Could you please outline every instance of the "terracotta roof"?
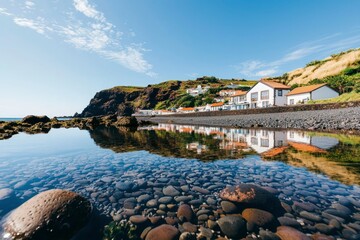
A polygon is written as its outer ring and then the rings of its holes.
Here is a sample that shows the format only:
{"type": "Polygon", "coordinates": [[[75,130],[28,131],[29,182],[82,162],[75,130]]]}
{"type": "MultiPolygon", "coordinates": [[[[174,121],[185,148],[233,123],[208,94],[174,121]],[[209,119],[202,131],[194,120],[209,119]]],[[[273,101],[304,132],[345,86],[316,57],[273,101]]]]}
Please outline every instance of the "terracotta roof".
{"type": "Polygon", "coordinates": [[[237,91],[236,91],[234,95],[230,96],[233,97],[239,96],[246,95],[247,92],[239,90],[237,91]]]}
{"type": "Polygon", "coordinates": [[[317,153],[325,153],[326,151],[322,149],[315,146],[310,145],[310,144],[294,142],[290,141],[288,141],[288,143],[289,145],[297,150],[306,152],[317,153]]]}
{"type": "Polygon", "coordinates": [[[266,85],[267,85],[272,88],[279,89],[290,89],[291,87],[277,82],[268,80],[260,80],[260,82],[266,85]]]}
{"type": "Polygon", "coordinates": [[[196,109],[192,107],[188,107],[186,108],[182,108],[178,110],[185,111],[193,111],[196,109]]]}
{"type": "Polygon", "coordinates": [[[317,89],[326,85],[328,84],[324,83],[323,84],[309,85],[311,86],[298,87],[294,89],[287,94],[287,96],[292,95],[307,93],[309,93],[317,89]]]}
{"type": "Polygon", "coordinates": [[[209,106],[213,107],[217,107],[222,106],[225,104],[222,102],[217,102],[219,103],[214,103],[209,106]]]}
{"type": "Polygon", "coordinates": [[[281,147],[273,148],[267,151],[262,153],[261,156],[266,157],[273,157],[278,155],[282,153],[289,147],[286,146],[281,147]]]}

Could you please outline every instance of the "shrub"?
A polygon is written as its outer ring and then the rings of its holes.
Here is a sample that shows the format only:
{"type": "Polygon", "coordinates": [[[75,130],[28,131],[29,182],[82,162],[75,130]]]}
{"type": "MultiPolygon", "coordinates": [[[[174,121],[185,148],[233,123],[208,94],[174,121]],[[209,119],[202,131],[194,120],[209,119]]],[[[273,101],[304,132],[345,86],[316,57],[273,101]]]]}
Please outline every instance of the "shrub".
{"type": "Polygon", "coordinates": [[[350,67],[346,68],[343,72],[343,74],[349,76],[354,75],[358,73],[360,73],[360,66],[355,66],[357,67],[350,67]]]}

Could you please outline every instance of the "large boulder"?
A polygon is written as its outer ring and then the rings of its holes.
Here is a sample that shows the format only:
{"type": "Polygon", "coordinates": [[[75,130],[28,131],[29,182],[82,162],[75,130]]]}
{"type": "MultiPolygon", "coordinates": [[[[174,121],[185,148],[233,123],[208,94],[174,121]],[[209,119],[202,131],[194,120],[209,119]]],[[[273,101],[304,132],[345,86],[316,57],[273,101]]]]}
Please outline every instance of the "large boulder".
{"type": "Polygon", "coordinates": [[[240,206],[246,208],[252,207],[267,210],[277,215],[281,215],[284,210],[281,206],[279,199],[273,194],[261,187],[253,184],[239,184],[239,185],[227,187],[220,192],[220,196],[223,200],[227,200],[236,203],[240,206]]]}
{"type": "Polygon", "coordinates": [[[68,239],[78,230],[84,226],[89,219],[92,209],[90,202],[78,194],[73,192],[57,189],[53,189],[40,193],[24,203],[12,212],[4,221],[3,228],[5,233],[17,239],[68,239]]]}
{"type": "Polygon", "coordinates": [[[146,236],[145,240],[173,240],[178,239],[178,237],[180,234],[179,230],[175,227],[170,225],[164,224],[151,230],[150,231],[146,236]]]}
{"type": "Polygon", "coordinates": [[[51,121],[49,117],[45,116],[46,115],[42,116],[29,115],[25,117],[22,120],[23,123],[27,123],[33,125],[39,123],[46,123],[51,121]]]}

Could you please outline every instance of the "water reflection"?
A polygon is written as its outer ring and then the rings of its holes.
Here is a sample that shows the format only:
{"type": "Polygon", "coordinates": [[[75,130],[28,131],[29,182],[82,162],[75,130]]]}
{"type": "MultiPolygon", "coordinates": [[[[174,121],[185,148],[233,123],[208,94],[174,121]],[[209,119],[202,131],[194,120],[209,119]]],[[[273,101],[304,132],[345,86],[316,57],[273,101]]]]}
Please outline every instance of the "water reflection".
{"type": "Polygon", "coordinates": [[[139,150],[145,150],[160,155],[204,160],[231,159],[238,159],[250,154],[258,154],[265,160],[283,161],[291,165],[299,167],[305,167],[314,172],[325,174],[332,178],[347,184],[360,184],[360,180],[358,176],[360,172],[360,137],[334,134],[329,134],[289,130],[277,131],[262,129],[241,129],[214,127],[168,124],[140,127],[136,132],[123,128],[97,128],[89,132],[96,144],[104,148],[109,148],[116,152],[125,152],[139,150]]]}

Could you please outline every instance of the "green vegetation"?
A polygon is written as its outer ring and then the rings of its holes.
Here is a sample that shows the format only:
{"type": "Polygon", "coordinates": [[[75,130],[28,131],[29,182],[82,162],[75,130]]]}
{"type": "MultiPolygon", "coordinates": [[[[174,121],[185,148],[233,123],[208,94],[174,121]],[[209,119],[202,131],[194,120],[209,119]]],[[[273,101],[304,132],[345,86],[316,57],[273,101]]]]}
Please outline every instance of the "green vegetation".
{"type": "Polygon", "coordinates": [[[140,234],[135,231],[137,230],[136,226],[132,225],[128,222],[120,221],[122,222],[112,222],[108,225],[105,226],[103,239],[106,240],[139,240],[141,239],[137,236],[140,234]]]}
{"type": "Polygon", "coordinates": [[[144,87],[132,86],[117,86],[110,89],[114,90],[128,92],[140,91],[144,90],[144,87]]]}

